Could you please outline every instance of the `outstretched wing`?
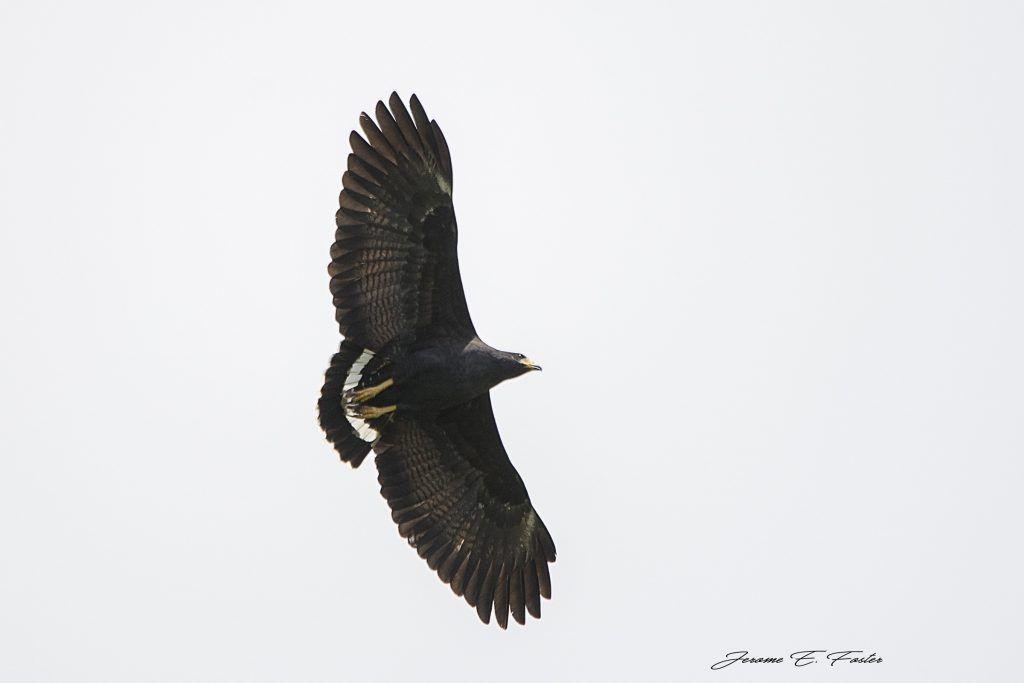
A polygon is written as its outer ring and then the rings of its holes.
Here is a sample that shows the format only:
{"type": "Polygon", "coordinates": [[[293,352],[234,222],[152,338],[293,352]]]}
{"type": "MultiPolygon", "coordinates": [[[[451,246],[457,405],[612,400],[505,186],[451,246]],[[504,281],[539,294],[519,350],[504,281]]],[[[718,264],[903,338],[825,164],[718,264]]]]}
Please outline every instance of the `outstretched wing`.
{"type": "Polygon", "coordinates": [[[525,612],[540,618],[540,597],[551,598],[548,563],[555,560],[555,547],[548,531],[531,504],[523,482],[509,460],[496,427],[488,393],[442,414],[435,420],[396,413],[375,449],[382,494],[387,500],[400,533],[452,589],[476,609],[481,620],[488,624],[492,606],[500,627],[507,627],[509,609],[517,622],[525,624],[525,612]]]}
{"type": "Polygon", "coordinates": [[[429,120],[415,94],[410,101],[412,116],[394,92],[387,107],[380,101],[376,107],[377,124],[363,112],[359,121],[367,139],[352,131],[350,138],[351,147],[337,214],[336,240],[331,250],[330,283],[340,330],[346,338],[363,347],[378,350],[393,340],[451,336],[471,337],[475,334],[466,303],[457,260],[457,228],[452,203],[452,168],[447,144],[436,122],[429,120]]]}

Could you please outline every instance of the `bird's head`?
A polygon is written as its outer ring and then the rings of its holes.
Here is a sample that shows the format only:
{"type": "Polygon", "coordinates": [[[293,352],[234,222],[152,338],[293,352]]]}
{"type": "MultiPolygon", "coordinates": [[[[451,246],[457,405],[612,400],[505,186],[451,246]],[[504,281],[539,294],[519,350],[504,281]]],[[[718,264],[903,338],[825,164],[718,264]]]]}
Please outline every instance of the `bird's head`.
{"type": "Polygon", "coordinates": [[[501,355],[502,370],[503,369],[508,378],[513,378],[534,370],[539,371],[543,368],[534,363],[524,355],[520,353],[504,352],[501,355]]]}

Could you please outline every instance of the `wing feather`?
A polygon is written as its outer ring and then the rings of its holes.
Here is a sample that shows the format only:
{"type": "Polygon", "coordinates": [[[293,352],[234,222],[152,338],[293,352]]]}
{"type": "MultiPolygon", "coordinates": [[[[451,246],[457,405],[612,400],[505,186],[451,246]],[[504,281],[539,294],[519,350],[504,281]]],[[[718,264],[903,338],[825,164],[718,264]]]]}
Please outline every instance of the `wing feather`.
{"type": "Polygon", "coordinates": [[[348,157],[336,219],[337,229],[329,269],[337,321],[343,335],[357,345],[377,351],[398,340],[417,341],[429,338],[470,338],[476,334],[466,304],[457,257],[457,228],[451,194],[451,158],[437,122],[428,119],[417,97],[411,98],[412,115],[394,92],[389,107],[379,101],[375,109],[376,121],[365,113],[358,119],[363,135],[353,130],[349,138],[352,153],[348,157]]]}
{"type": "Polygon", "coordinates": [[[551,537],[531,503],[521,479],[508,459],[497,430],[488,394],[433,418],[397,413],[388,424],[375,448],[382,495],[387,499],[399,531],[454,592],[476,608],[479,618],[488,624],[492,614],[501,628],[507,628],[509,612],[517,623],[525,623],[527,610],[535,619],[540,617],[540,596],[550,597],[550,581],[547,565],[555,560],[555,549],[551,537]]]}
{"type": "MultiPolygon", "coordinates": [[[[433,169],[436,173],[441,171],[440,158],[440,152],[435,138],[430,120],[426,114],[417,96],[414,94],[410,100],[413,119],[419,136],[424,148],[428,151],[430,158],[428,164],[433,164],[433,169]]],[[[450,188],[451,182],[451,175],[449,174],[446,178],[450,188]]]]}
{"type": "Polygon", "coordinates": [[[428,158],[427,153],[423,146],[415,124],[401,99],[396,93],[392,93],[389,99],[389,105],[398,126],[404,139],[411,148],[415,150],[417,156],[420,161],[424,161],[428,158]]]}

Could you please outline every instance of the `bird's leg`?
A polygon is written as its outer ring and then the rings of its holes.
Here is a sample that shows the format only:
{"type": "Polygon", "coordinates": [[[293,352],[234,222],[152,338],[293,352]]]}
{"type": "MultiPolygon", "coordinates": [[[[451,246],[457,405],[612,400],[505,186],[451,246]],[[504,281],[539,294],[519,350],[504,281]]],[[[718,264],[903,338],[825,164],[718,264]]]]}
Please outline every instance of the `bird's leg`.
{"type": "Polygon", "coordinates": [[[386,414],[394,412],[397,408],[397,405],[379,407],[367,405],[349,406],[349,413],[364,420],[371,419],[375,419],[381,417],[386,414]]]}
{"type": "Polygon", "coordinates": [[[353,403],[363,403],[372,399],[395,383],[392,377],[388,379],[376,385],[357,390],[352,390],[348,393],[347,398],[348,402],[353,403]]]}

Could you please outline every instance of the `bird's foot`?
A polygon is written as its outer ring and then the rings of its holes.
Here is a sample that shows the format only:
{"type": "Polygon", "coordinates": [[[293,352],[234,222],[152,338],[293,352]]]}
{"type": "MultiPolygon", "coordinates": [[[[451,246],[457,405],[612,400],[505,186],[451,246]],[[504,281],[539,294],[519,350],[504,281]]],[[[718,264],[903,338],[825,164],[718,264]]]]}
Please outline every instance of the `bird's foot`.
{"type": "Polygon", "coordinates": [[[347,403],[356,403],[354,404],[364,403],[372,399],[395,383],[392,377],[388,379],[374,386],[366,387],[362,389],[353,389],[348,391],[345,396],[347,403]]]}
{"type": "Polygon", "coordinates": [[[352,416],[365,420],[380,418],[384,415],[394,412],[397,408],[397,405],[393,405],[380,407],[367,405],[362,405],[358,404],[354,405],[351,404],[347,406],[347,412],[352,416]]]}

